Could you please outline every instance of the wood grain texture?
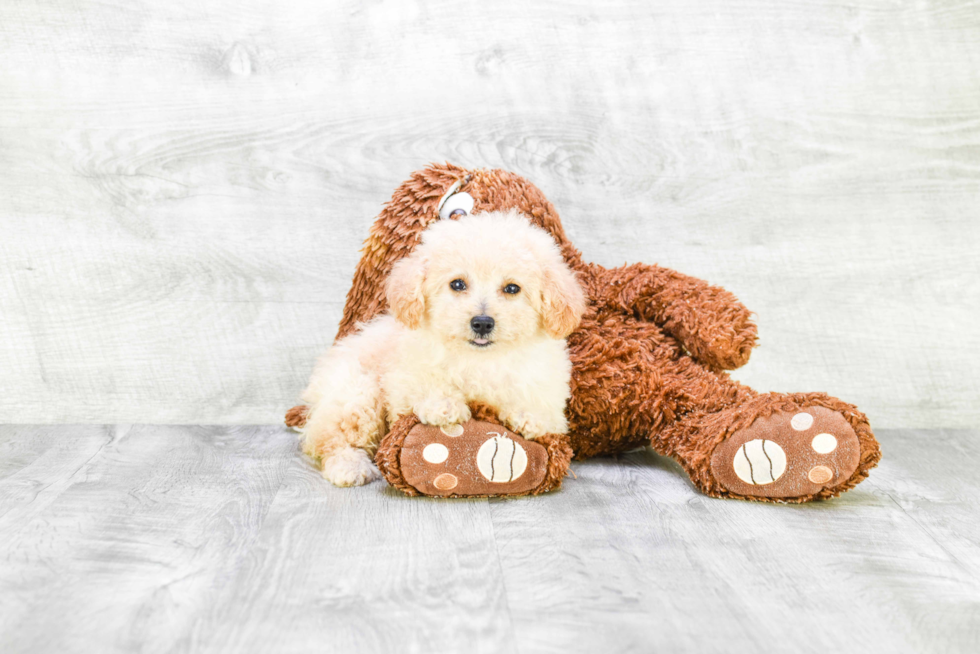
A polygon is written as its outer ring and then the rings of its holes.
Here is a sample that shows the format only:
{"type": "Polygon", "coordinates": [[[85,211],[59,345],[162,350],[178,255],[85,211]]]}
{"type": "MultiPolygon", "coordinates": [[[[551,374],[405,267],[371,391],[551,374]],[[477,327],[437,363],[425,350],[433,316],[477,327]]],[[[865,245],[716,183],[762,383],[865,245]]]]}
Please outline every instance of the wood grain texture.
{"type": "Polygon", "coordinates": [[[975,431],[883,431],[886,458],[868,481],[838,500],[802,506],[781,506],[712,499],[699,495],[676,465],[647,451],[572,465],[576,475],[556,494],[509,500],[444,500],[405,497],[380,482],[356,489],[334,489],[299,453],[295,435],[275,427],[0,427],[0,650],[7,654],[47,652],[428,652],[628,652],[851,651],[916,654],[973,652],[980,639],[980,527],[975,518],[980,435],[975,431]]]}
{"type": "Polygon", "coordinates": [[[980,358],[980,214],[980,8],[976,2],[720,2],[497,2],[494,7],[446,2],[78,2],[9,0],[0,5],[0,399],[0,422],[276,423],[303,387],[316,355],[331,341],[360,244],[382,203],[408,174],[431,160],[511,169],[534,180],[557,205],[570,234],[588,258],[608,265],[640,260],[667,265],[730,288],[757,313],[763,344],[739,378],[763,390],[824,390],[861,405],[877,427],[972,427],[980,422],[980,378],[973,363],[980,358]]]}
{"type": "Polygon", "coordinates": [[[243,564],[293,455],[295,443],[282,438],[277,428],[122,427],[109,429],[94,427],[6,428],[2,432],[5,475],[0,488],[2,544],[0,650],[46,652],[136,651],[167,652],[186,647],[196,615],[223,596],[231,577],[243,564]]]}

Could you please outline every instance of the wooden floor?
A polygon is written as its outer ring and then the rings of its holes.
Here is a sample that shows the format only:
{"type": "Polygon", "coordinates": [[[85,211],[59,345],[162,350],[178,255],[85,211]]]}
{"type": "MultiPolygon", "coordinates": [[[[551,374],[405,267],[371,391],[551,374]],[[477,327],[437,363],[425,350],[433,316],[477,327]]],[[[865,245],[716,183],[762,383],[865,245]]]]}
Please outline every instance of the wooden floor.
{"type": "Polygon", "coordinates": [[[734,652],[745,651],[976,652],[980,639],[980,525],[977,508],[980,433],[965,431],[882,431],[884,462],[863,486],[835,501],[802,506],[777,506],[711,499],[698,495],[676,465],[647,451],[572,465],[577,477],[551,496],[512,500],[436,500],[407,498],[381,483],[351,490],[331,488],[299,454],[294,435],[278,427],[130,426],[0,426],[0,652],[55,652],[734,652]]]}

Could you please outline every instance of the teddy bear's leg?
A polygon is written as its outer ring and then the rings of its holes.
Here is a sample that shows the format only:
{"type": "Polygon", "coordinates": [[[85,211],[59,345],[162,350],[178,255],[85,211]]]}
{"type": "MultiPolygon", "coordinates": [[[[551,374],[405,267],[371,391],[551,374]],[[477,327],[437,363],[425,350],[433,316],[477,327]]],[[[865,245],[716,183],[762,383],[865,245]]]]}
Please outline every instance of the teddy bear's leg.
{"type": "Polygon", "coordinates": [[[652,437],[651,442],[656,450],[679,461],[702,492],[712,496],[782,502],[803,502],[834,497],[858,484],[879,461],[880,451],[865,415],[851,405],[822,393],[760,394],[718,374],[703,370],[701,401],[687,406],[678,406],[681,412],[678,419],[652,437]]]}

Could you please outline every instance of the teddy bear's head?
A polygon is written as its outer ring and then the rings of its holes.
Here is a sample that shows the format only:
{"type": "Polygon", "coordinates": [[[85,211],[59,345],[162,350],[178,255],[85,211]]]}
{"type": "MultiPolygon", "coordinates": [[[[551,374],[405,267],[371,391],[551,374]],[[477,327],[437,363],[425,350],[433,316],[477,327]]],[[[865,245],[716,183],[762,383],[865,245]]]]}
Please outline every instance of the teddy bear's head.
{"type": "Polygon", "coordinates": [[[441,220],[453,220],[463,215],[515,209],[537,226],[549,232],[558,244],[567,264],[574,270],[584,267],[580,254],[567,238],[557,213],[553,206],[536,186],[520,176],[503,170],[487,169],[468,170],[448,163],[431,165],[412,174],[409,179],[398,187],[377,218],[365,243],[346,302],[337,337],[342,338],[352,332],[358,323],[368,321],[386,309],[385,283],[395,263],[412,252],[426,227],[441,220]]]}

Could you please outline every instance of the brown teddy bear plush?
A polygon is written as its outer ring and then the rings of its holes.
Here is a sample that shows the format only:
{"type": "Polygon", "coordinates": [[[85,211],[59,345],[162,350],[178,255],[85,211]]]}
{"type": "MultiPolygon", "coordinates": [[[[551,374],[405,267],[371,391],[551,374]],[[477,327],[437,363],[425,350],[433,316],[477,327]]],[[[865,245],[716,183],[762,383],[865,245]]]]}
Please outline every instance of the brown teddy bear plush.
{"type": "MultiPolygon", "coordinates": [[[[422,425],[415,416],[405,416],[395,422],[377,450],[376,461],[390,483],[407,493],[442,496],[509,495],[541,493],[559,486],[572,452],[577,459],[617,453],[647,445],[680,463],[700,491],[711,496],[778,502],[803,502],[834,497],[862,482],[881,457],[866,416],[852,405],[822,393],[760,393],[731,379],[725,371],[745,365],[758,337],[749,312],[729,291],[656,265],[638,264],[610,269],[585,261],[566,236],[556,210],[536,186],[515,174],[500,170],[467,170],[448,164],[434,165],[415,173],[395,191],[372,227],[350,289],[337,336],[338,341],[386,309],[385,283],[394,263],[411,252],[429,223],[470,213],[516,209],[553,236],[586,290],[590,305],[578,329],[567,339],[573,368],[567,437],[552,436],[530,443],[500,426],[491,407],[474,407],[473,419],[453,431],[422,425]]],[[[296,427],[305,423],[306,407],[296,406],[287,413],[287,424],[296,427]]]]}

